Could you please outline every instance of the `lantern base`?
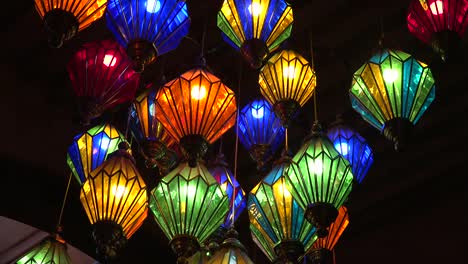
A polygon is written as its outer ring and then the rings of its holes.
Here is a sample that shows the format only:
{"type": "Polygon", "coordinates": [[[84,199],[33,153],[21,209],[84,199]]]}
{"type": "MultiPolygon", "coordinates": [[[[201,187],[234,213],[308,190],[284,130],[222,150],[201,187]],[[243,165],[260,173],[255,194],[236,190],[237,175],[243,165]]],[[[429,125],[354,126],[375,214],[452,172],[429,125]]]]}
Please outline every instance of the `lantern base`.
{"type": "Polygon", "coordinates": [[[114,259],[125,245],[126,245],[127,239],[124,234],[122,227],[116,223],[112,221],[98,221],[93,225],[93,229],[92,236],[94,240],[97,247],[96,250],[97,255],[101,258],[102,261],[107,262],[111,259],[114,259]]]}
{"type": "Polygon", "coordinates": [[[404,118],[394,118],[394,119],[387,121],[384,126],[383,133],[386,138],[394,143],[394,149],[397,151],[402,151],[406,148],[414,126],[408,119],[404,118]]]}
{"type": "Polygon", "coordinates": [[[267,144],[254,144],[249,151],[249,153],[251,157],[257,164],[257,169],[261,171],[262,170],[264,169],[264,164],[268,161],[269,157],[267,157],[267,153],[268,155],[271,147],[267,144]]]}
{"type": "Polygon", "coordinates": [[[456,32],[448,30],[443,31],[434,33],[431,43],[432,49],[439,55],[441,60],[446,63],[450,62],[454,63],[462,61],[463,54],[462,49],[462,40],[460,36],[456,32]]]}
{"type": "Polygon", "coordinates": [[[327,236],[328,232],[327,228],[333,223],[338,215],[338,211],[332,204],[319,202],[308,205],[305,214],[306,219],[311,223],[317,228],[317,234],[319,238],[323,238],[327,236]]]}
{"type": "Polygon", "coordinates": [[[83,126],[87,126],[95,119],[102,115],[103,111],[103,108],[95,97],[94,97],[83,96],[78,98],[78,99],[79,110],[81,118],[81,123],[83,126]]]}
{"type": "Polygon", "coordinates": [[[144,67],[152,62],[156,59],[157,55],[157,51],[153,44],[146,40],[138,39],[129,43],[127,47],[127,55],[132,59],[133,63],[133,67],[134,71],[140,73],[144,71],[144,67]]]}
{"type": "Polygon", "coordinates": [[[48,36],[48,43],[50,47],[55,48],[60,48],[64,42],[70,39],[75,36],[78,31],[79,27],[78,21],[74,15],[70,12],[59,9],[53,9],[46,13],[43,20],[44,22],[44,28],[48,36]]]}
{"type": "Polygon", "coordinates": [[[196,167],[197,161],[203,158],[206,153],[208,149],[209,144],[202,135],[193,134],[191,135],[186,135],[180,139],[180,145],[181,151],[191,167],[196,167]]]}
{"type": "Polygon", "coordinates": [[[313,249],[307,253],[307,262],[313,264],[333,264],[333,255],[332,251],[329,250],[324,248],[319,248],[321,249],[313,249]]]}
{"type": "Polygon", "coordinates": [[[211,255],[214,255],[215,253],[223,242],[226,237],[228,231],[225,227],[221,226],[218,229],[210,235],[204,242],[209,251],[211,255]]]}
{"type": "Polygon", "coordinates": [[[200,248],[200,246],[196,238],[192,236],[188,235],[178,235],[174,237],[173,237],[169,244],[171,248],[178,258],[177,261],[178,264],[184,264],[188,263],[188,258],[195,254],[200,248]]]}
{"type": "Polygon", "coordinates": [[[287,241],[283,241],[274,248],[275,253],[278,257],[278,260],[282,261],[282,263],[294,263],[294,264],[298,263],[298,259],[304,254],[304,247],[302,243],[296,240],[285,240],[287,241]]]}
{"type": "Polygon", "coordinates": [[[268,49],[266,45],[262,40],[258,39],[251,39],[244,42],[240,49],[241,53],[244,58],[249,64],[253,69],[258,69],[263,65],[263,61],[266,57],[268,54],[268,49]]]}
{"type": "Polygon", "coordinates": [[[282,100],[273,105],[274,111],[277,116],[281,119],[282,125],[286,128],[288,127],[290,122],[296,115],[300,107],[299,103],[293,100],[282,100]]]}

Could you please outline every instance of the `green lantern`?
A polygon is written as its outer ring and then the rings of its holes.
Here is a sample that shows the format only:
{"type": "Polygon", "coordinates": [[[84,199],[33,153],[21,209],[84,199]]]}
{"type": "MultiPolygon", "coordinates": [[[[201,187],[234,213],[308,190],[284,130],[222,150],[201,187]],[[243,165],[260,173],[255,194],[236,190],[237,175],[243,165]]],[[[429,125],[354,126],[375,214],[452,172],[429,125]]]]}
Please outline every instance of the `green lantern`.
{"type": "Polygon", "coordinates": [[[18,260],[14,263],[19,264],[72,264],[71,260],[67,252],[67,247],[65,242],[60,235],[56,234],[47,237],[40,242],[37,246],[32,249],[18,260]]]}
{"type": "Polygon", "coordinates": [[[229,209],[229,204],[228,197],[216,180],[209,172],[202,162],[198,162],[195,167],[191,167],[187,162],[183,162],[166,176],[162,178],[158,185],[151,191],[149,206],[153,213],[156,221],[164,233],[170,241],[170,245],[172,249],[176,254],[180,263],[184,263],[186,259],[196,253],[200,248],[200,244],[222,224],[229,209]]]}
{"type": "Polygon", "coordinates": [[[407,142],[410,133],[413,126],[421,117],[435,98],[435,82],[432,73],[427,64],[417,60],[409,54],[398,50],[383,49],[374,56],[357,70],[354,74],[351,88],[349,92],[352,106],[362,117],[366,121],[383,133],[385,137],[393,142],[396,150],[402,149],[407,142]]]}
{"type": "Polygon", "coordinates": [[[353,177],[351,165],[334,147],[333,143],[323,134],[320,124],[316,121],[313,126],[311,134],[293,158],[293,162],[297,163],[297,166],[289,166],[285,174],[286,183],[289,190],[301,207],[305,209],[305,215],[307,220],[314,224],[317,228],[317,235],[324,238],[328,233],[327,229],[336,218],[338,214],[338,209],[346,200],[352,189],[353,177]]]}

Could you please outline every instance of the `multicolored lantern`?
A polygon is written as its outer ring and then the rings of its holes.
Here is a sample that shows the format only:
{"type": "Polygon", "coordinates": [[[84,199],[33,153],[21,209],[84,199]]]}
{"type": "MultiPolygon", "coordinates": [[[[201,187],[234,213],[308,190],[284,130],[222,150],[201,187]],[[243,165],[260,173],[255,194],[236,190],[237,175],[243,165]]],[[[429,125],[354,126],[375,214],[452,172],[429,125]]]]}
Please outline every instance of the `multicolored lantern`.
{"type": "Polygon", "coordinates": [[[222,83],[220,79],[204,68],[199,67],[188,71],[177,78],[165,84],[158,92],[156,103],[156,117],[163,125],[167,132],[173,136],[178,142],[183,154],[191,166],[195,166],[195,163],[205,155],[209,145],[215,141],[235,124],[237,107],[234,92],[228,87],[222,83]]]}
{"type": "Polygon", "coordinates": [[[217,16],[217,25],[222,31],[224,40],[236,49],[240,51],[251,67],[257,69],[261,67],[267,55],[277,49],[281,43],[289,37],[292,31],[293,15],[292,9],[286,1],[282,0],[247,0],[243,1],[229,0],[224,0],[222,7],[217,16]]]}
{"type": "Polygon", "coordinates": [[[327,134],[328,138],[331,140],[336,150],[350,163],[355,181],[360,184],[365,177],[374,160],[373,152],[370,146],[364,138],[359,133],[340,123],[338,123],[329,128],[327,134]]]}
{"type": "Polygon", "coordinates": [[[430,44],[435,51],[440,55],[442,60],[445,61],[449,58],[454,60],[458,57],[456,54],[448,55],[452,52],[460,51],[463,36],[468,24],[468,1],[464,0],[413,0],[409,7],[407,18],[407,23],[409,31],[424,43],[430,44]]]}
{"type": "Polygon", "coordinates": [[[102,17],[106,9],[107,4],[107,0],[35,0],[35,6],[37,11],[43,20],[44,28],[48,36],[48,41],[50,46],[56,48],[60,48],[64,42],[74,37],[77,32],[82,30],[98,19],[102,17]]]}
{"type": "Polygon", "coordinates": [[[261,169],[267,161],[271,158],[274,153],[283,142],[284,138],[285,130],[281,123],[281,121],[275,114],[270,103],[263,99],[259,99],[252,101],[243,108],[239,113],[237,134],[238,134],[240,143],[249,151],[251,157],[257,164],[257,168],[261,169]]]}
{"type": "Polygon", "coordinates": [[[315,71],[307,60],[295,51],[289,50],[284,50],[272,56],[264,66],[260,69],[259,80],[260,90],[265,99],[272,105],[277,116],[282,120],[283,126],[287,127],[290,121],[301,107],[311,98],[316,86],[316,78],[315,71]]]}
{"type": "Polygon", "coordinates": [[[338,210],[347,199],[352,189],[353,177],[351,165],[335,148],[333,144],[323,133],[319,123],[315,122],[313,126],[311,134],[293,158],[293,161],[298,165],[288,167],[285,176],[288,189],[292,196],[305,211],[305,215],[306,219],[317,227],[317,234],[319,238],[325,237],[328,233],[327,229],[334,221],[338,214],[338,210]]]}
{"type": "Polygon", "coordinates": [[[106,15],[107,26],[120,44],[123,47],[127,50],[128,56],[134,61],[133,68],[138,72],[142,72],[146,66],[154,62],[157,57],[177,48],[182,38],[188,34],[190,26],[190,20],[187,7],[185,1],[175,0],[109,0],[106,15]]]}
{"type": "Polygon", "coordinates": [[[262,181],[251,190],[248,200],[248,208],[251,234],[254,241],[271,262],[280,263],[296,263],[299,257],[303,255],[305,251],[309,249],[316,239],[315,231],[317,229],[305,219],[304,211],[297,202],[288,190],[285,178],[287,171],[290,166],[297,166],[288,155],[283,155],[275,164],[273,168],[262,181]]]}
{"type": "Polygon", "coordinates": [[[349,93],[352,106],[361,116],[362,118],[384,134],[386,138],[393,142],[396,150],[400,150],[404,148],[407,143],[413,126],[421,117],[435,98],[435,82],[431,71],[428,65],[416,59],[409,54],[402,51],[396,50],[384,49],[377,53],[354,73],[351,87],[349,93]]]}
{"type": "Polygon", "coordinates": [[[120,104],[133,100],[136,91],[139,84],[140,76],[131,69],[131,63],[122,47],[113,40],[105,40],[84,44],[74,55],[67,65],[68,72],[75,94],[78,99],[82,121],[84,125],[88,125],[92,120],[98,117],[106,110],[111,109],[120,104]]]}
{"type": "Polygon", "coordinates": [[[93,228],[93,238],[96,244],[98,255],[106,262],[116,257],[127,241],[135,232],[140,227],[147,216],[148,208],[148,199],[145,182],[136,168],[135,162],[128,149],[129,147],[126,142],[122,142],[119,146],[119,150],[113,152],[109,158],[97,168],[90,173],[89,177],[81,187],[80,198],[83,207],[93,228]]]}
{"type": "Polygon", "coordinates": [[[170,246],[178,258],[179,263],[183,263],[200,249],[200,245],[224,222],[226,215],[229,210],[229,201],[226,193],[202,162],[198,162],[195,167],[191,166],[186,162],[182,162],[173,170],[168,175],[164,176],[155,188],[151,191],[149,207],[152,211],[156,221],[163,232],[170,241],[170,246]]]}
{"type": "Polygon", "coordinates": [[[113,125],[106,123],[94,127],[86,131],[75,136],[72,145],[69,146],[67,153],[67,162],[70,168],[80,185],[84,184],[90,173],[103,163],[107,158],[109,154],[117,150],[120,143],[125,141],[125,138],[113,125]]]}
{"type": "Polygon", "coordinates": [[[21,257],[14,263],[19,264],[53,264],[57,263],[64,264],[71,264],[72,262],[70,257],[67,251],[67,247],[66,243],[63,239],[59,234],[55,234],[47,237],[41,241],[38,245],[34,247],[21,257]]]}

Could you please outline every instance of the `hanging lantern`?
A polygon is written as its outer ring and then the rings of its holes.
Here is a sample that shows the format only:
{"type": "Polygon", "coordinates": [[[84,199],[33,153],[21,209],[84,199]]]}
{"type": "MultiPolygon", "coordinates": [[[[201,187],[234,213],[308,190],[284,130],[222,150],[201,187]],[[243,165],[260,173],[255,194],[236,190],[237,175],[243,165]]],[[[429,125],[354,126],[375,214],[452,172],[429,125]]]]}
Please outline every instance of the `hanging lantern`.
{"type": "Polygon", "coordinates": [[[231,89],[221,82],[219,78],[203,68],[196,68],[182,74],[181,76],[165,84],[158,92],[156,103],[156,117],[162,124],[168,133],[172,135],[178,142],[182,153],[189,162],[190,166],[195,166],[196,161],[203,157],[207,150],[209,144],[213,143],[230,128],[235,124],[237,107],[234,93],[231,89]]]}
{"type": "Polygon", "coordinates": [[[72,172],[80,184],[81,185],[85,182],[91,172],[103,163],[107,158],[109,154],[117,150],[120,143],[125,141],[125,137],[113,126],[107,123],[105,123],[92,128],[83,133],[81,133],[74,137],[73,143],[69,147],[67,153],[67,162],[72,172]]]}
{"type": "Polygon", "coordinates": [[[285,130],[281,123],[281,119],[277,118],[270,104],[265,99],[253,100],[243,108],[239,114],[238,123],[238,128],[237,132],[241,143],[249,152],[251,157],[257,164],[257,168],[261,169],[283,142],[285,130]]]}
{"type": "Polygon", "coordinates": [[[312,245],[312,249],[307,253],[307,257],[308,261],[312,264],[334,264],[333,257],[333,250],[336,244],[340,238],[343,232],[347,227],[349,223],[348,211],[345,206],[341,206],[338,211],[338,215],[336,219],[330,226],[329,230],[329,234],[324,238],[320,238],[312,245]]]}
{"type": "Polygon", "coordinates": [[[270,58],[260,71],[259,78],[260,92],[270,104],[273,105],[274,111],[277,115],[282,120],[283,126],[287,127],[289,122],[295,115],[300,107],[302,107],[311,97],[316,86],[316,78],[315,71],[310,65],[308,61],[299,54],[291,50],[283,50],[270,58]]]}
{"type": "Polygon", "coordinates": [[[35,0],[35,5],[36,9],[43,21],[43,25],[45,30],[48,35],[48,42],[51,47],[60,48],[64,42],[74,37],[77,32],[82,30],[98,19],[102,17],[105,11],[107,3],[107,0],[35,0]]]}
{"type": "Polygon", "coordinates": [[[218,251],[211,259],[206,262],[209,264],[254,264],[247,254],[247,251],[243,245],[238,239],[238,233],[232,227],[227,234],[227,238],[223,242],[220,247],[218,251]]]}
{"type": "Polygon", "coordinates": [[[352,85],[349,92],[352,106],[361,116],[365,120],[377,129],[382,132],[387,139],[393,142],[396,150],[401,150],[406,145],[413,126],[421,117],[435,98],[435,90],[434,79],[431,71],[425,63],[417,60],[409,54],[398,50],[391,50],[387,49],[379,52],[363,65],[354,73],[353,78],[352,85]]]}
{"type": "Polygon", "coordinates": [[[106,15],[107,26],[113,34],[122,47],[126,49],[129,57],[133,60],[135,71],[142,72],[146,66],[154,62],[157,57],[177,48],[182,38],[188,34],[190,25],[190,19],[185,1],[175,0],[109,0],[106,15]]]}
{"type": "Polygon", "coordinates": [[[336,150],[350,163],[355,181],[360,184],[362,182],[374,160],[373,151],[367,142],[359,133],[340,123],[338,123],[330,128],[327,133],[328,137],[332,142],[336,150]]]}
{"type": "MultiPolygon", "coordinates": [[[[139,144],[142,155],[145,159],[145,163],[148,168],[153,168],[160,164],[161,166],[163,160],[170,150],[176,143],[176,142],[165,130],[162,124],[155,118],[155,103],[157,90],[154,87],[150,86],[145,91],[134,100],[130,112],[130,128],[134,137],[139,144]]],[[[173,159],[171,164],[166,164],[172,167],[176,165],[177,159],[173,159]]]]}
{"type": "Polygon", "coordinates": [[[216,180],[210,173],[202,162],[197,163],[195,167],[189,166],[187,162],[183,162],[167,175],[163,177],[156,187],[151,191],[149,207],[152,211],[156,221],[166,236],[170,241],[170,246],[178,258],[178,263],[183,263],[200,249],[200,246],[224,221],[229,208],[228,196],[216,180]]]}
{"type": "Polygon", "coordinates": [[[454,59],[460,56],[456,54],[449,55],[449,53],[461,52],[462,39],[468,24],[468,1],[464,0],[413,0],[410,4],[407,17],[407,25],[410,32],[423,42],[431,45],[435,52],[439,54],[444,62],[449,58],[454,59]]]}
{"type": "Polygon", "coordinates": [[[66,243],[59,234],[54,234],[43,239],[38,245],[34,247],[21,257],[14,263],[19,264],[71,264],[72,262],[70,257],[67,251],[67,247],[66,243]]]}
{"type": "Polygon", "coordinates": [[[300,206],[288,190],[285,181],[285,175],[290,166],[297,166],[288,155],[283,155],[275,164],[270,173],[258,184],[251,190],[248,200],[248,210],[250,222],[250,229],[253,240],[266,256],[274,263],[297,263],[298,258],[302,256],[306,250],[310,248],[316,239],[315,228],[312,224],[305,220],[304,210],[300,206]]]}
{"type": "Polygon", "coordinates": [[[290,36],[292,30],[293,16],[293,11],[289,4],[283,0],[248,0],[244,1],[228,0],[224,0],[222,7],[217,16],[217,24],[222,32],[224,40],[236,49],[240,50],[241,54],[245,58],[252,68],[257,69],[261,67],[267,55],[279,47],[280,44],[290,36]]]}
{"type": "Polygon", "coordinates": [[[83,124],[86,125],[93,119],[98,117],[105,111],[133,99],[139,83],[140,75],[135,73],[130,66],[130,61],[125,54],[125,51],[117,43],[112,40],[97,41],[99,42],[86,43],[77,51],[69,62],[67,68],[74,91],[77,97],[83,124]]]}
{"type": "Polygon", "coordinates": [[[352,189],[353,177],[351,166],[347,160],[337,152],[332,143],[323,133],[319,123],[315,122],[313,126],[311,134],[293,158],[293,161],[297,163],[297,166],[290,166],[285,174],[286,182],[289,190],[300,206],[305,209],[305,215],[306,219],[317,227],[317,235],[321,238],[325,237],[328,233],[327,229],[336,218],[338,213],[338,209],[347,199],[352,189]]]}
{"type": "Polygon", "coordinates": [[[119,150],[112,153],[108,160],[91,172],[88,179],[82,186],[80,194],[81,203],[85,210],[89,220],[93,227],[93,238],[97,246],[97,254],[107,262],[111,259],[116,257],[119,252],[125,245],[127,241],[142,224],[147,215],[148,200],[145,183],[142,178],[137,169],[133,158],[128,151],[128,144],[125,142],[119,144],[119,150]]]}

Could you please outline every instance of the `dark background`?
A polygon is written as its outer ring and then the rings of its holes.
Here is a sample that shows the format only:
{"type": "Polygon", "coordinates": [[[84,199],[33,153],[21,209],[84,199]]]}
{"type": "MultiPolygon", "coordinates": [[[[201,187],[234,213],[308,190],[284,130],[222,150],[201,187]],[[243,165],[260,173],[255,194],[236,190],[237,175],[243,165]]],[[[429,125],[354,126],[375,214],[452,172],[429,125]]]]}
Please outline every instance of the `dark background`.
{"type": "MultiPolygon", "coordinates": [[[[409,33],[406,26],[407,0],[381,1],[330,0],[326,1],[299,1],[294,10],[294,23],[292,36],[282,47],[294,49],[310,59],[310,32],[312,32],[314,59],[317,74],[318,108],[319,118],[325,127],[342,113],[349,125],[367,139],[374,151],[375,161],[362,185],[354,189],[347,205],[350,212],[350,224],[335,249],[337,263],[466,263],[466,234],[467,150],[468,70],[466,58],[454,63],[441,64],[432,50],[409,33]],[[392,144],[376,130],[362,120],[351,108],[348,93],[353,72],[369,58],[376,49],[382,27],[385,35],[385,46],[403,50],[430,64],[437,82],[436,99],[415,128],[411,144],[403,153],[394,152],[392,144]]],[[[1,214],[48,231],[54,231],[70,170],[66,162],[66,151],[73,138],[81,129],[76,121],[77,105],[65,67],[69,59],[83,43],[112,37],[102,18],[68,42],[60,49],[49,49],[37,12],[32,1],[14,1],[2,14],[3,23],[1,73],[1,106],[2,120],[0,158],[2,165],[1,214]]],[[[206,25],[206,59],[215,74],[237,93],[239,70],[242,69],[240,106],[260,95],[257,80],[258,72],[249,68],[240,58],[240,54],[223,42],[216,24],[216,13],[222,1],[201,1],[189,0],[187,4],[192,21],[189,36],[183,40],[177,49],[160,57],[158,61],[146,69],[142,77],[145,83],[160,81],[163,64],[167,79],[171,79],[193,67],[200,50],[200,38],[206,25]]],[[[175,263],[175,258],[168,245],[168,241],[150,214],[145,222],[132,238],[116,263],[161,263],[163,258],[170,259],[166,263],[175,263]]],[[[94,245],[90,235],[91,227],[79,201],[79,186],[73,179],[64,214],[65,239],[94,258],[94,245]]],[[[310,128],[313,118],[313,104],[308,102],[293,122],[290,131],[290,148],[296,151],[310,128]]],[[[243,146],[239,146],[237,178],[247,193],[261,178],[243,146]]],[[[245,210],[236,225],[240,238],[255,263],[269,263],[249,237],[248,214],[245,210]]],[[[234,163],[235,134],[231,128],[223,138],[223,147],[232,170],[234,163]]],[[[142,157],[135,151],[135,158],[150,189],[156,185],[159,177],[157,171],[144,168],[142,157]]],[[[126,104],[116,109],[106,117],[125,132],[126,104]]]]}

